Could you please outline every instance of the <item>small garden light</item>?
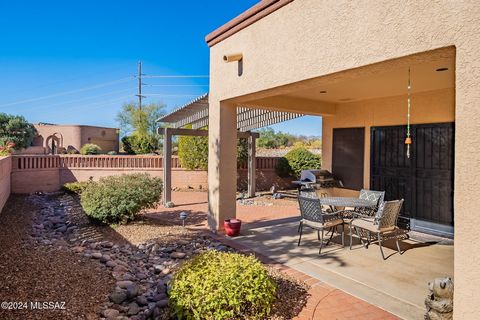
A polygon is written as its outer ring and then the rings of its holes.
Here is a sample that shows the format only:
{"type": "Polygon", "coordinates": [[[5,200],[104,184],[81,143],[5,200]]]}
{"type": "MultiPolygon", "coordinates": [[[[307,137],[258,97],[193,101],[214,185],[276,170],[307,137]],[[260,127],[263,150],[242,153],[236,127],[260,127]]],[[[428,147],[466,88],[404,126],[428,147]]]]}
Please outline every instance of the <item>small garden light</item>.
{"type": "Polygon", "coordinates": [[[185,220],[187,219],[188,215],[186,212],[181,212],[180,214],[180,218],[182,221],[182,226],[185,227],[185,220]]]}

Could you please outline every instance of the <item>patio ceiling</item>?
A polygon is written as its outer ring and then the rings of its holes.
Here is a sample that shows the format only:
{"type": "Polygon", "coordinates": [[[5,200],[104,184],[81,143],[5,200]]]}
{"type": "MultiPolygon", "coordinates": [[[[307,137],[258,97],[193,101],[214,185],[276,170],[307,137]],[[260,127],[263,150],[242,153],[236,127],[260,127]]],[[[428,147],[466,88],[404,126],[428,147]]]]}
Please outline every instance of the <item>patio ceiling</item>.
{"type": "MultiPolygon", "coordinates": [[[[157,122],[167,123],[171,123],[174,128],[181,128],[187,125],[191,125],[193,129],[198,129],[208,125],[209,108],[208,99],[208,93],[207,93],[198,97],[192,101],[176,109],[170,113],[158,119],[157,122]]],[[[265,109],[253,108],[242,106],[237,106],[237,130],[244,132],[253,130],[272,125],[278,123],[304,116],[302,113],[295,113],[283,111],[274,111],[265,109]]]]}

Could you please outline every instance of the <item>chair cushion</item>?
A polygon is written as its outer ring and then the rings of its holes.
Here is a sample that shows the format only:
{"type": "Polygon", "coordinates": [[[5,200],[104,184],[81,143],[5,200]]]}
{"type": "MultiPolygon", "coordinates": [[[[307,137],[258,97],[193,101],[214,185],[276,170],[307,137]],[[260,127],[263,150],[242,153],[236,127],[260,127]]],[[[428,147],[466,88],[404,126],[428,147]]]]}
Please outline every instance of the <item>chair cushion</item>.
{"type": "Polygon", "coordinates": [[[319,229],[323,229],[332,227],[338,225],[343,224],[343,220],[341,219],[333,219],[326,221],[323,225],[322,223],[309,220],[305,219],[303,219],[301,220],[303,224],[309,226],[313,228],[319,229]]]}
{"type": "Polygon", "coordinates": [[[378,227],[378,223],[376,224],[375,225],[374,218],[369,219],[365,219],[361,218],[363,219],[354,219],[352,222],[352,226],[367,230],[375,233],[382,232],[391,231],[395,229],[395,227],[386,228],[380,229],[378,227]]]}

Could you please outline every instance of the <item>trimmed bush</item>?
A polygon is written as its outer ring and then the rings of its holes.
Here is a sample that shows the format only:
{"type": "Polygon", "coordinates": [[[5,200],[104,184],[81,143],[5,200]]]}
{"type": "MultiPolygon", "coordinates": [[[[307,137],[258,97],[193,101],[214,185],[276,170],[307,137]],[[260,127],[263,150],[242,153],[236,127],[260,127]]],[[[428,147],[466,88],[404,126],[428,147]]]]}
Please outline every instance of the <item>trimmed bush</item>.
{"type": "Polygon", "coordinates": [[[102,150],[98,145],[94,144],[85,144],[81,147],[80,152],[83,155],[95,155],[100,154],[102,150]]]}
{"type": "Polygon", "coordinates": [[[235,253],[225,253],[212,250],[198,255],[183,264],[173,277],[169,294],[172,310],[179,319],[259,319],[267,317],[275,300],[276,284],[269,276],[264,266],[253,256],[246,256],[235,253]]]}
{"type": "Polygon", "coordinates": [[[62,190],[68,193],[80,195],[88,186],[94,183],[92,180],[88,180],[90,181],[81,181],[77,182],[67,183],[62,186],[62,190]]]}
{"type": "Polygon", "coordinates": [[[113,176],[105,177],[90,185],[81,193],[81,204],[86,214],[92,218],[108,224],[115,223],[125,223],[134,219],[137,214],[142,210],[155,207],[160,200],[162,191],[162,182],[160,178],[152,177],[147,174],[128,174],[130,175],[113,176]]]}
{"type": "Polygon", "coordinates": [[[126,136],[121,139],[124,151],[129,154],[147,154],[156,152],[159,148],[159,137],[156,135],[147,134],[145,135],[135,134],[130,136],[126,136]]]}
{"type": "Polygon", "coordinates": [[[291,176],[293,171],[288,161],[285,157],[282,157],[278,159],[275,169],[276,174],[280,177],[285,178],[291,176]]]}
{"type": "Polygon", "coordinates": [[[280,160],[277,164],[276,171],[279,176],[284,177],[291,175],[299,176],[302,170],[315,169],[321,169],[321,157],[312,153],[307,149],[303,147],[299,147],[291,150],[284,156],[285,160],[280,160]]]}

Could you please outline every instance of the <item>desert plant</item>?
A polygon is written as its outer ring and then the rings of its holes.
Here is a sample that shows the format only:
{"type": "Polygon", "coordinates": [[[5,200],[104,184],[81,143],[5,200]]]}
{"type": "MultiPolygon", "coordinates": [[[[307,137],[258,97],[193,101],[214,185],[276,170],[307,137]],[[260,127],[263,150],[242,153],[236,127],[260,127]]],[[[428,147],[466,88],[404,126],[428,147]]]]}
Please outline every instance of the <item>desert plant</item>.
{"type": "Polygon", "coordinates": [[[184,263],[174,276],[171,283],[170,298],[172,309],[176,317],[183,319],[259,319],[268,316],[275,299],[276,285],[268,274],[266,269],[255,257],[242,255],[235,253],[225,253],[212,250],[201,254],[184,263]]]}
{"type": "Polygon", "coordinates": [[[98,145],[92,144],[85,144],[81,147],[80,152],[83,155],[93,155],[100,154],[102,150],[101,149],[98,145]]]}
{"type": "Polygon", "coordinates": [[[94,183],[91,179],[87,181],[82,181],[76,182],[66,183],[62,186],[62,190],[68,193],[80,195],[88,186],[94,183]]]}
{"type": "Polygon", "coordinates": [[[312,153],[304,147],[298,147],[300,148],[295,148],[290,151],[285,155],[284,160],[280,160],[277,164],[276,171],[278,175],[284,177],[292,174],[298,176],[302,170],[313,169],[321,169],[321,157],[312,153]],[[288,173],[289,169],[291,171],[288,173]]]}
{"type": "Polygon", "coordinates": [[[15,143],[11,142],[5,142],[7,143],[3,146],[0,146],[0,156],[6,156],[10,155],[13,151],[15,146],[15,143]]]}
{"type": "Polygon", "coordinates": [[[125,223],[134,219],[137,214],[142,210],[155,207],[160,200],[162,189],[162,179],[143,174],[134,174],[104,177],[97,182],[90,185],[81,193],[81,204],[86,214],[90,217],[105,223],[125,223]]]}

